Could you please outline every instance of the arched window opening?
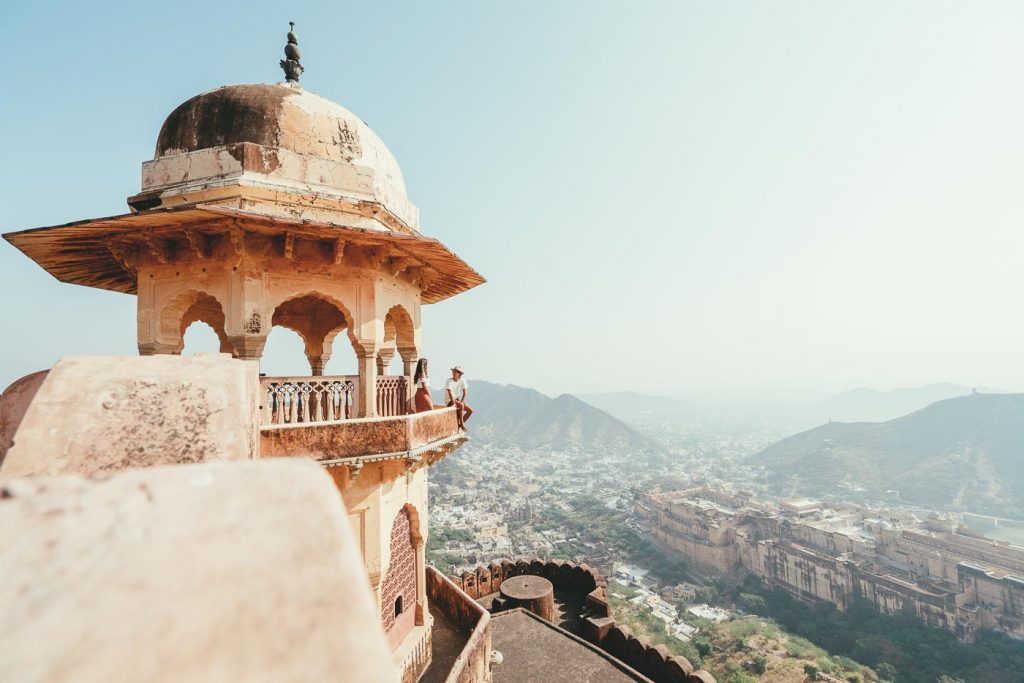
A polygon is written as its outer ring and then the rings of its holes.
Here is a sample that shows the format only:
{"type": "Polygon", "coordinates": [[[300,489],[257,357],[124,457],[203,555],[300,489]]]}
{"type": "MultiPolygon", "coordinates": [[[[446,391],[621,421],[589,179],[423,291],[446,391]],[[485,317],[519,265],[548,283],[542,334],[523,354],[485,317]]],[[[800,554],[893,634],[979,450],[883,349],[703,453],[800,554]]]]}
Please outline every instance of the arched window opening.
{"type": "Polygon", "coordinates": [[[396,618],[402,614],[403,610],[403,597],[404,596],[400,595],[396,597],[394,604],[394,615],[396,618]]]}
{"type": "Polygon", "coordinates": [[[260,371],[268,376],[279,377],[308,376],[310,372],[309,364],[304,351],[304,343],[300,335],[291,329],[274,326],[267,338],[260,364],[260,371]]]}
{"type": "MultiPolygon", "coordinates": [[[[305,356],[306,362],[301,370],[289,360],[288,367],[292,376],[303,376],[344,375],[357,373],[357,362],[354,353],[344,351],[352,347],[348,344],[335,342],[348,336],[351,322],[346,309],[339,303],[317,293],[310,293],[294,297],[279,304],[272,314],[272,329],[267,348],[278,327],[288,329],[301,339],[302,346],[298,348],[289,343],[289,358],[305,356]]],[[[264,369],[265,373],[277,375],[276,370],[264,369]]]]}
{"type": "Polygon", "coordinates": [[[198,353],[218,353],[221,348],[221,342],[217,334],[211,326],[204,321],[196,320],[188,326],[183,336],[183,343],[182,356],[191,355],[198,353]]]}
{"type": "Polygon", "coordinates": [[[189,340],[200,343],[189,347],[189,353],[194,353],[198,351],[229,352],[230,348],[225,332],[225,317],[221,303],[211,295],[197,290],[186,290],[178,293],[164,304],[160,314],[158,338],[169,345],[172,353],[183,353],[186,342],[185,338],[186,332],[197,322],[205,323],[189,333],[189,340]],[[204,328],[212,332],[218,341],[212,344],[204,333],[204,328]]]}
{"type": "Polygon", "coordinates": [[[385,374],[392,375],[401,375],[404,370],[401,354],[415,348],[415,332],[412,317],[402,305],[395,305],[389,309],[384,320],[384,342],[382,351],[378,356],[385,374]]]}
{"type": "Polygon", "coordinates": [[[324,374],[329,376],[348,375],[358,375],[358,363],[357,358],[354,354],[345,351],[346,347],[342,342],[334,347],[340,351],[333,353],[330,359],[326,364],[324,374]]]}

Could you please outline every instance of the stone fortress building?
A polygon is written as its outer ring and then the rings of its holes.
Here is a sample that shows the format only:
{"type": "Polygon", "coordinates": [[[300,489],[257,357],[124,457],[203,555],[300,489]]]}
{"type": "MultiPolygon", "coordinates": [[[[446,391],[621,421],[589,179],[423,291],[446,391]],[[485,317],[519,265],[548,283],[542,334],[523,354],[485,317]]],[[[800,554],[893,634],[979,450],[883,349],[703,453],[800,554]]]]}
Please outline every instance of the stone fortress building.
{"type": "Polygon", "coordinates": [[[945,629],[970,642],[981,628],[1001,631],[1013,637],[1024,638],[1024,548],[985,538],[953,523],[948,517],[932,514],[923,522],[906,513],[858,508],[829,509],[813,500],[783,501],[776,505],[756,500],[752,495],[706,488],[648,494],[637,505],[647,519],[654,538],[692,562],[697,569],[711,574],[760,577],[767,588],[781,588],[805,602],[825,601],[844,611],[859,599],[868,601],[884,614],[911,613],[929,625],[945,629]]]}
{"type": "MultiPolygon", "coordinates": [[[[529,579],[499,621],[466,589],[425,564],[428,468],[464,442],[453,407],[411,413],[411,375],[422,345],[421,306],[447,300],[485,280],[439,241],[424,235],[395,158],[365,123],[336,103],[303,90],[297,36],[289,31],[283,84],[226,86],[189,98],[166,118],[128,214],[6,234],[4,238],[61,281],[137,295],[139,357],[70,357],[16,382],[0,396],[0,556],[3,650],[0,680],[47,681],[517,681],[524,660],[547,653],[559,660],[543,680],[580,680],[573,672],[591,668],[634,681],[712,681],[706,672],[651,670],[648,677],[617,658],[615,646],[602,649],[554,623],[554,598],[529,579]],[[302,338],[311,373],[303,377],[265,377],[258,371],[264,344],[273,326],[291,328],[302,338]],[[182,357],[185,330],[199,320],[215,330],[222,353],[182,357]],[[349,344],[359,365],[357,376],[325,376],[327,361],[349,344]],[[509,657],[491,646],[498,634],[509,657]]],[[[558,569],[588,591],[599,589],[593,573],[558,569]]],[[[594,628],[612,628],[598,609],[594,628]]]]}

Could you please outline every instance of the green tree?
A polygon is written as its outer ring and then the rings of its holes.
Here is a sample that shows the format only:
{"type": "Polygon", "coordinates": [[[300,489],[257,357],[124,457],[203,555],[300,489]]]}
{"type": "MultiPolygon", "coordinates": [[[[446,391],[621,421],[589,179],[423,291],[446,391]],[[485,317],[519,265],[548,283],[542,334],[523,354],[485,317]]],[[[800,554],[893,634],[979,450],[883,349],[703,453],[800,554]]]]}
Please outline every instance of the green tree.
{"type": "Polygon", "coordinates": [[[695,589],[694,593],[696,602],[712,604],[717,600],[719,595],[717,590],[711,586],[700,586],[695,589]]]}
{"type": "Polygon", "coordinates": [[[818,680],[818,670],[815,665],[810,663],[805,663],[803,669],[805,674],[809,680],[814,681],[818,680]]]}
{"type": "Polygon", "coordinates": [[[741,593],[739,596],[739,603],[747,611],[758,613],[764,613],[767,609],[767,602],[762,596],[752,593],[741,593]]]}
{"type": "Polygon", "coordinates": [[[764,655],[756,654],[751,661],[749,667],[751,672],[757,674],[763,674],[767,668],[767,659],[764,655]]]}

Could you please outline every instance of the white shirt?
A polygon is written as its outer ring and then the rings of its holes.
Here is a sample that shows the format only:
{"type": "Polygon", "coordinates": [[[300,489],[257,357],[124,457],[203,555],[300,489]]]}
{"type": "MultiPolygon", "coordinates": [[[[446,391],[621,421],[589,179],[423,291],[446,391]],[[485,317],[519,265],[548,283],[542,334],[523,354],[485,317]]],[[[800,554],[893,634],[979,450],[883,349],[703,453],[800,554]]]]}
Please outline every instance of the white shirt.
{"type": "Polygon", "coordinates": [[[457,380],[450,378],[446,381],[445,388],[446,392],[451,392],[452,397],[456,400],[464,400],[468,386],[464,377],[457,380]]]}
{"type": "Polygon", "coordinates": [[[417,390],[421,388],[425,389],[429,392],[430,389],[427,377],[422,377],[416,382],[415,386],[417,390]]]}

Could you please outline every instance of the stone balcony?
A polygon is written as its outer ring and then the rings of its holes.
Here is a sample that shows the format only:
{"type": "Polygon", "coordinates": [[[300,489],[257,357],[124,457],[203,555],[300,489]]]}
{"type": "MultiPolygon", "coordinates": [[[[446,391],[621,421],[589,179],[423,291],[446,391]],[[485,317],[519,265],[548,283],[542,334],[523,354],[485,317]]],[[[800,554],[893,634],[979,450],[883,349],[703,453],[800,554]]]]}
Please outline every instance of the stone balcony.
{"type": "Polygon", "coordinates": [[[420,413],[409,413],[405,377],[381,377],[378,382],[378,417],[354,418],[349,416],[358,413],[352,408],[357,378],[342,376],[338,377],[261,378],[266,399],[260,410],[260,452],[262,457],[310,457],[326,465],[360,465],[366,462],[402,459],[412,462],[438,459],[467,438],[458,429],[455,408],[440,407],[420,413]]]}

